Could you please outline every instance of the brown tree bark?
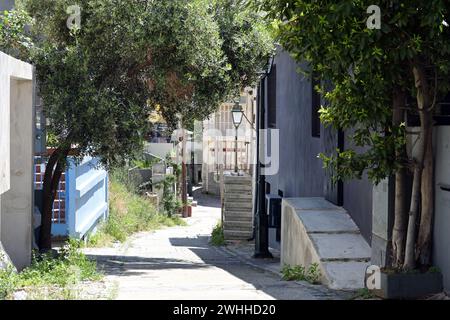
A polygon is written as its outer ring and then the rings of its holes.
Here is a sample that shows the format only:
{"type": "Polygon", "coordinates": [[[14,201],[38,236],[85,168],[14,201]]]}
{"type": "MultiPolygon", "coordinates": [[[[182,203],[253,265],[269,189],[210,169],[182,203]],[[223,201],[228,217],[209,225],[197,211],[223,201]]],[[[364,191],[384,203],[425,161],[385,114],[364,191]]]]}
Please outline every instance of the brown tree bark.
{"type": "Polygon", "coordinates": [[[69,149],[57,148],[51,155],[47,163],[43,183],[43,208],[41,222],[39,245],[39,249],[42,251],[50,250],[52,246],[51,239],[52,213],[53,206],[61,176],[65,166],[69,149]]]}
{"type": "MultiPolygon", "coordinates": [[[[415,252],[416,242],[416,229],[417,219],[419,212],[419,206],[421,199],[421,193],[422,175],[426,150],[428,149],[428,143],[432,137],[432,120],[431,102],[426,74],[423,67],[420,62],[416,62],[413,67],[413,71],[416,89],[417,89],[417,97],[418,109],[420,117],[421,127],[419,142],[417,149],[417,153],[414,159],[414,177],[409,216],[407,236],[405,251],[404,269],[414,269],[416,266],[415,252]]],[[[424,208],[422,202],[422,210],[428,210],[424,208]]]]}
{"type": "MultiPolygon", "coordinates": [[[[394,224],[392,236],[392,250],[393,258],[392,265],[395,267],[401,267],[404,261],[406,233],[408,218],[406,206],[406,169],[402,166],[395,172],[395,194],[394,217],[394,224]]],[[[394,127],[398,127],[404,120],[405,96],[405,92],[397,90],[394,92],[393,103],[393,123],[394,127]]],[[[406,157],[406,151],[404,147],[402,151],[397,151],[396,156],[396,160],[400,162],[406,157]]]]}

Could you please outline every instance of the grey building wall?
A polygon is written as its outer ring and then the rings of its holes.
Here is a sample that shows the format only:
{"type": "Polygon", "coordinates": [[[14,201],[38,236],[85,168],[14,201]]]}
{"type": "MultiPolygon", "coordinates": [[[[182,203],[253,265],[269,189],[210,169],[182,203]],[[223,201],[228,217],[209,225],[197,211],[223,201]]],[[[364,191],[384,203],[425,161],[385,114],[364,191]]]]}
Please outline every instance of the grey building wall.
{"type": "MultiPolygon", "coordinates": [[[[321,160],[317,157],[319,153],[334,149],[338,146],[329,147],[330,141],[337,144],[337,132],[335,133],[336,139],[330,139],[330,134],[322,126],[320,137],[313,137],[311,131],[311,101],[312,97],[311,90],[311,82],[308,77],[298,72],[300,66],[285,52],[280,50],[273,61],[276,66],[276,127],[279,131],[280,137],[279,145],[280,155],[280,165],[278,173],[272,176],[266,176],[266,181],[270,186],[270,193],[277,194],[281,190],[284,197],[325,197],[328,179],[321,160]]],[[[365,239],[370,243],[372,230],[372,184],[365,178],[361,180],[344,182],[343,187],[343,206],[349,213],[359,227],[365,239]]],[[[271,245],[275,246],[273,239],[275,232],[271,229],[270,234],[271,245]]],[[[266,96],[266,106],[269,101],[266,96]]],[[[265,81],[266,86],[269,81],[265,81]]],[[[268,116],[266,107],[266,117],[268,116]]]]}
{"type": "MultiPolygon", "coordinates": [[[[360,229],[361,233],[368,242],[371,243],[372,233],[372,207],[373,185],[368,179],[365,174],[361,180],[351,180],[343,182],[343,206],[349,213],[360,229]]],[[[351,130],[344,133],[344,149],[354,148],[357,152],[362,152],[363,148],[355,147],[351,145],[349,136],[354,133],[351,130]]]]}
{"type": "Polygon", "coordinates": [[[278,190],[282,191],[284,197],[313,196],[323,196],[323,187],[324,173],[321,162],[316,156],[323,150],[322,139],[311,136],[311,92],[311,84],[308,78],[297,72],[298,66],[287,53],[281,52],[275,58],[274,63],[277,69],[277,87],[276,100],[277,104],[276,115],[276,124],[279,134],[280,167],[277,175],[266,176],[266,180],[270,185],[271,194],[278,194],[278,190]]]}
{"type": "Polygon", "coordinates": [[[435,166],[435,214],[433,240],[433,264],[437,266],[442,271],[444,279],[444,287],[447,292],[450,292],[450,252],[449,248],[450,242],[450,158],[450,126],[439,126],[435,128],[435,147],[436,153],[435,157],[436,161],[435,166]]]}

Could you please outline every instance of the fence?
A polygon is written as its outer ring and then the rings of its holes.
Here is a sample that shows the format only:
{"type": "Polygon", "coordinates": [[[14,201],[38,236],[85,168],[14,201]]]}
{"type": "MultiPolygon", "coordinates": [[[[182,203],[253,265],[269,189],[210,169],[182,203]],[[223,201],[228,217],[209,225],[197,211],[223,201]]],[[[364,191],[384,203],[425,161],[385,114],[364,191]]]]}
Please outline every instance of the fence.
{"type": "MultiPolygon", "coordinates": [[[[67,170],[63,173],[58,188],[53,208],[52,223],[52,235],[55,237],[65,237],[67,236],[80,239],[97,225],[98,221],[107,217],[108,213],[108,176],[106,171],[97,167],[98,163],[98,159],[86,157],[80,164],[76,165],[72,159],[69,159],[69,164],[67,170]]],[[[45,163],[42,157],[35,157],[35,189],[39,192],[42,188],[45,169],[45,163]]]]}

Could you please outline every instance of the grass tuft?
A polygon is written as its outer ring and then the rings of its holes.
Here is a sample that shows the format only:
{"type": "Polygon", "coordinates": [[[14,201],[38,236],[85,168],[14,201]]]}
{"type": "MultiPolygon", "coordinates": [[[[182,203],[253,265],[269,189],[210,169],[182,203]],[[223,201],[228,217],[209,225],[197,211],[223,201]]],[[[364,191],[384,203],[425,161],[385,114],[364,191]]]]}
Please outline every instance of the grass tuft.
{"type": "Polygon", "coordinates": [[[4,270],[0,270],[0,299],[11,299],[14,292],[21,290],[26,292],[29,298],[37,298],[44,299],[49,297],[55,299],[69,299],[74,298],[77,293],[75,288],[83,281],[98,281],[102,279],[103,275],[97,271],[96,263],[88,259],[80,250],[80,242],[73,240],[69,240],[55,258],[51,253],[41,254],[34,253],[32,259],[31,265],[18,273],[14,271],[12,267],[8,267],[4,270]]]}
{"type": "Polygon", "coordinates": [[[301,265],[292,266],[288,265],[284,265],[281,272],[283,280],[292,281],[292,280],[299,281],[306,281],[312,284],[320,284],[321,273],[319,269],[319,265],[316,263],[312,263],[308,269],[301,265]]]}
{"type": "Polygon", "coordinates": [[[220,222],[219,222],[214,228],[211,235],[210,243],[215,246],[222,246],[226,245],[226,241],[225,240],[223,231],[223,227],[220,222]]]}

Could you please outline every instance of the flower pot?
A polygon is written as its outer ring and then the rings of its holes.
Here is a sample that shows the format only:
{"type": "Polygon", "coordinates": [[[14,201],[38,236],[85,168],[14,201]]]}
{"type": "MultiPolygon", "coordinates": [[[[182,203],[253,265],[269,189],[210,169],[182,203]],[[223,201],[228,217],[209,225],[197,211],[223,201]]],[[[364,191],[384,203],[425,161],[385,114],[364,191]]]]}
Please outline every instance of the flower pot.
{"type": "Polygon", "coordinates": [[[380,275],[380,289],[376,289],[372,290],[375,295],[385,299],[415,299],[422,298],[428,295],[442,292],[443,288],[443,275],[439,272],[415,273],[388,273],[382,271],[380,275]]]}
{"type": "Polygon", "coordinates": [[[192,206],[187,206],[187,217],[192,217],[192,206]]]}
{"type": "Polygon", "coordinates": [[[182,217],[184,218],[193,216],[192,215],[192,207],[188,205],[184,207],[183,207],[181,211],[182,211],[182,217]]]}

